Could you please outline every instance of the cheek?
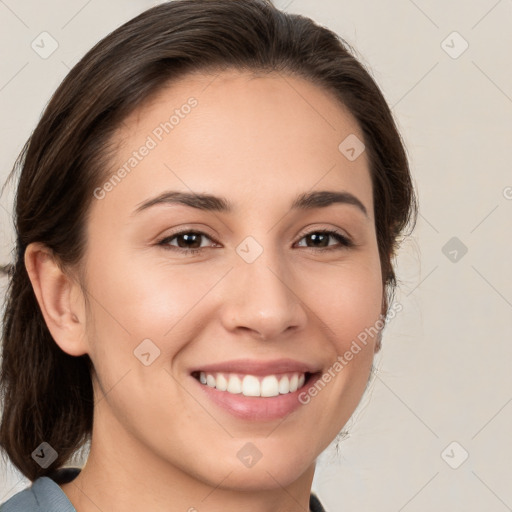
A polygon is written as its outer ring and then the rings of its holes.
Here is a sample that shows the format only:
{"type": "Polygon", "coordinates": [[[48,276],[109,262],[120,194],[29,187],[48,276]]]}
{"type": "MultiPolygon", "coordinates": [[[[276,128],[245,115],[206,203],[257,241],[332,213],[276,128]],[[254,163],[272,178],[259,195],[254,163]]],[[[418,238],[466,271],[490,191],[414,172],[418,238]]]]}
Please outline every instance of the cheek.
{"type": "Polygon", "coordinates": [[[91,358],[95,364],[99,376],[106,375],[113,379],[135,365],[138,372],[141,365],[134,353],[140,345],[149,348],[152,356],[158,354],[153,367],[168,367],[174,357],[201,328],[197,320],[206,316],[206,308],[211,309],[214,285],[230,269],[226,264],[214,265],[204,265],[201,270],[185,264],[180,265],[167,262],[157,262],[150,265],[140,259],[109,255],[108,261],[116,261],[116,265],[103,265],[108,256],[104,254],[88,260],[88,284],[92,313],[88,323],[88,335],[90,342],[91,358]]]}
{"type": "MultiPolygon", "coordinates": [[[[330,333],[338,354],[344,353],[354,340],[364,337],[364,333],[376,325],[378,326],[382,307],[383,287],[381,276],[380,263],[377,256],[369,256],[364,262],[355,260],[329,272],[323,277],[316,275],[316,292],[310,296],[311,306],[330,333]]],[[[371,344],[372,340],[370,337],[367,341],[371,344]]]]}
{"type": "Polygon", "coordinates": [[[317,451],[323,450],[347,422],[360,401],[367,384],[373,360],[381,310],[383,289],[378,256],[366,254],[359,259],[355,258],[333,269],[324,275],[318,273],[314,276],[316,293],[309,295],[309,305],[316,315],[310,315],[311,322],[319,322],[315,331],[324,333],[324,342],[317,348],[326,354],[327,365],[321,377],[302,392],[299,399],[309,412],[310,418],[315,418],[315,428],[324,434],[318,438],[317,451]]]}
{"type": "Polygon", "coordinates": [[[380,262],[377,254],[368,256],[365,261],[358,261],[342,269],[333,277],[324,281],[326,292],[317,296],[317,309],[320,319],[328,329],[328,338],[332,347],[330,373],[336,383],[332,388],[338,390],[333,399],[340,394],[352,393],[355,404],[359,399],[367,381],[373,358],[379,330],[383,326],[381,318],[383,291],[380,262]]]}

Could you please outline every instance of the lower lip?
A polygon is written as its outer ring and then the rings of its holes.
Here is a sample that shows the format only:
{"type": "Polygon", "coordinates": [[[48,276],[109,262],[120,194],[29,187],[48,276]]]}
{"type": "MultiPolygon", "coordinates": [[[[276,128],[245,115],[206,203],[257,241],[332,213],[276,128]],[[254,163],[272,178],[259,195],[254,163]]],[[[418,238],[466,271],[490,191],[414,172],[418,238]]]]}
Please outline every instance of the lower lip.
{"type": "Polygon", "coordinates": [[[289,415],[303,405],[299,400],[299,396],[302,392],[313,384],[320,376],[317,374],[311,374],[301,388],[293,392],[272,397],[247,397],[241,393],[237,394],[233,394],[226,391],[221,391],[203,384],[193,377],[192,378],[208,397],[218,406],[229,412],[229,413],[238,418],[255,421],[265,421],[283,418],[289,415]]]}

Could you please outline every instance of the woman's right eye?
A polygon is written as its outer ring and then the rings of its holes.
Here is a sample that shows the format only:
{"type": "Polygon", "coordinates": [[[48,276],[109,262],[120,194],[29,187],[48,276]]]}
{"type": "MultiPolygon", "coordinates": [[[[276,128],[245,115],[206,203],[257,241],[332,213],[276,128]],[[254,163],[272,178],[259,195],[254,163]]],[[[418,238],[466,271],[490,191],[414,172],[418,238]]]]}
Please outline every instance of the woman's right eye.
{"type": "Polygon", "coordinates": [[[175,233],[167,236],[156,244],[170,250],[176,250],[183,253],[196,254],[207,248],[201,245],[201,236],[211,240],[216,244],[217,242],[203,232],[197,231],[192,231],[188,230],[175,233]],[[178,243],[178,245],[171,244],[175,239],[178,243]],[[199,240],[199,247],[197,244],[199,240]]]}

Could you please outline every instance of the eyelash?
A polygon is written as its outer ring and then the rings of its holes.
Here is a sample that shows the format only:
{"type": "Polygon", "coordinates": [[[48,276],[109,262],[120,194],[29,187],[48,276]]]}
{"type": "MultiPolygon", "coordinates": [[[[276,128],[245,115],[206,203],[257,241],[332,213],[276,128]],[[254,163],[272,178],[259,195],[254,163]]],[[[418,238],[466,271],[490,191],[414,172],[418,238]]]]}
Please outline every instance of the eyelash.
{"type": "MultiPolygon", "coordinates": [[[[190,230],[184,230],[165,237],[155,244],[167,250],[177,251],[191,257],[207,248],[207,247],[189,249],[172,246],[168,243],[172,240],[181,235],[188,234],[199,235],[204,236],[216,244],[218,244],[218,242],[207,234],[200,231],[190,230]]],[[[307,249],[320,252],[336,250],[341,250],[352,247],[355,245],[349,238],[336,231],[324,229],[319,229],[308,232],[302,235],[299,241],[313,234],[317,234],[330,235],[340,243],[340,245],[316,248],[312,247],[304,247],[307,249]]]]}

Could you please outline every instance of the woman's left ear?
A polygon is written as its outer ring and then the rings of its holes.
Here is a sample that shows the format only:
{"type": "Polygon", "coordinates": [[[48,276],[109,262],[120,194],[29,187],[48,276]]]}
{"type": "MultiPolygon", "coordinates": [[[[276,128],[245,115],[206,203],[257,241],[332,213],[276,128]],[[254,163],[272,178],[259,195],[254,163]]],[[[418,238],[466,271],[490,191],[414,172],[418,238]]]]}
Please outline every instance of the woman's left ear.
{"type": "Polygon", "coordinates": [[[33,289],[46,324],[54,340],[64,352],[75,357],[88,353],[85,319],[85,301],[79,284],[66,273],[61,268],[51,250],[41,243],[30,243],[25,252],[25,264],[33,289]]]}

